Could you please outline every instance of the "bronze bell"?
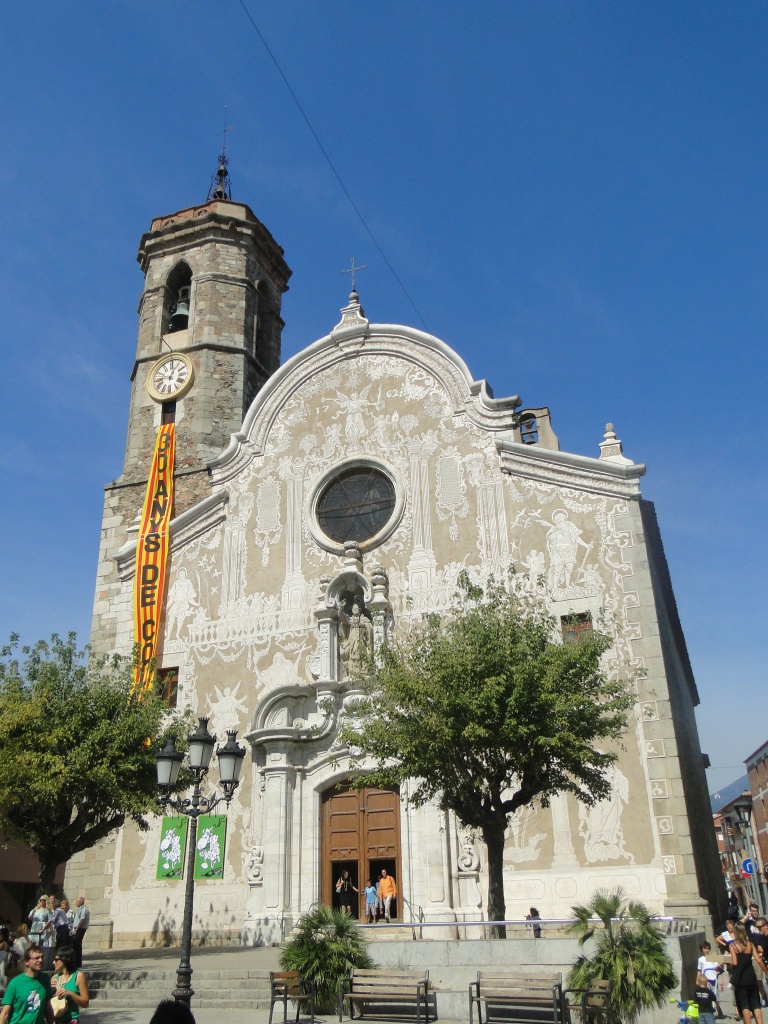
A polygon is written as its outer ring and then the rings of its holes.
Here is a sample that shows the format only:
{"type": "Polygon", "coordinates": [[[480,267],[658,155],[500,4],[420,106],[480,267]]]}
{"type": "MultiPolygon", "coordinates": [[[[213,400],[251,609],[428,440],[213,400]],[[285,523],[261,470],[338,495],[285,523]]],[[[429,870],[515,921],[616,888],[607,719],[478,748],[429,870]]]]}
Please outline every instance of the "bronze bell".
{"type": "Polygon", "coordinates": [[[189,314],[190,286],[183,286],[178,290],[177,300],[173,308],[168,330],[168,334],[186,329],[189,321],[189,314]]]}

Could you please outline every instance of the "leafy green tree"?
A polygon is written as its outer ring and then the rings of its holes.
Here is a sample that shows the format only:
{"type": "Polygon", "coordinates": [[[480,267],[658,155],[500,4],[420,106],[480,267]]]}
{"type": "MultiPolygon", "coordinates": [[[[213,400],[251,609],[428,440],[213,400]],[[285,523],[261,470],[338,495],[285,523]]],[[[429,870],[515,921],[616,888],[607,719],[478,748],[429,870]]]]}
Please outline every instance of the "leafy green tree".
{"type": "Polygon", "coordinates": [[[77,648],[75,633],[62,640],[58,635],[19,650],[17,634],[0,652],[0,832],[29,846],[40,860],[40,889],[50,893],[57,867],[77,853],[90,848],[129,818],[145,829],[144,813],[157,809],[156,794],[155,744],[164,722],[169,732],[168,708],[151,691],[141,696],[132,691],[132,666],[129,659],[100,660],[77,648]]]}
{"type": "MultiPolygon", "coordinates": [[[[606,770],[618,756],[598,748],[595,743],[620,737],[633,699],[627,680],[609,679],[601,668],[601,657],[611,645],[610,637],[594,631],[573,644],[563,643],[554,622],[537,603],[518,596],[514,576],[509,589],[492,581],[485,593],[462,574],[455,608],[445,622],[435,615],[393,640],[360,684],[363,692],[357,711],[360,718],[348,722],[341,735],[353,752],[352,767],[359,765],[358,754],[373,759],[374,771],[356,775],[355,784],[392,785],[412,778],[411,800],[417,805],[435,799],[441,808],[454,811],[463,824],[479,832],[487,848],[489,879],[488,909],[490,920],[505,920],[503,855],[508,816],[536,799],[545,807],[554,794],[567,792],[590,806],[610,793],[606,770]]],[[[504,936],[504,927],[496,927],[492,934],[504,936]]]]}
{"type": "Polygon", "coordinates": [[[676,988],[678,982],[662,936],[644,904],[628,900],[624,889],[618,888],[614,891],[598,890],[586,905],[572,907],[574,921],[570,928],[571,933],[578,936],[580,947],[593,940],[592,955],[578,957],[571,970],[567,982],[568,988],[585,989],[595,980],[611,981],[613,985],[611,1001],[617,1020],[631,1024],[643,1010],[666,1005],[669,993],[676,988]]]}
{"type": "Polygon", "coordinates": [[[354,919],[345,911],[322,905],[300,917],[295,934],[280,956],[281,967],[287,971],[299,971],[306,979],[316,982],[316,1006],[322,1012],[330,1012],[337,1005],[339,982],[348,976],[351,968],[371,969],[375,966],[368,954],[366,945],[354,919]]]}

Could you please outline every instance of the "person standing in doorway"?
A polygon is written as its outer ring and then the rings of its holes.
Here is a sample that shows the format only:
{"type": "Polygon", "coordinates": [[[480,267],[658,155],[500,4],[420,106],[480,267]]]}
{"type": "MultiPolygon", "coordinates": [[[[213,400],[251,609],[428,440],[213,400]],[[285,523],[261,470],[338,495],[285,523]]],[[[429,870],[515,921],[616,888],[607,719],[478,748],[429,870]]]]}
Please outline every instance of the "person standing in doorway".
{"type": "Polygon", "coordinates": [[[397,889],[395,881],[391,876],[389,876],[386,870],[382,868],[379,886],[380,896],[384,906],[384,913],[386,921],[390,923],[391,917],[391,902],[397,895],[397,889]]]}
{"type": "Polygon", "coordinates": [[[74,967],[78,968],[82,968],[82,950],[83,940],[90,923],[90,913],[85,904],[84,898],[80,896],[75,900],[76,908],[72,926],[72,947],[75,957],[74,967]]]}
{"type": "Polygon", "coordinates": [[[352,907],[354,898],[353,893],[358,893],[359,891],[354,885],[352,881],[348,870],[344,870],[336,885],[336,892],[338,896],[340,908],[348,914],[352,915],[352,907]]]}
{"type": "Polygon", "coordinates": [[[369,878],[364,891],[365,897],[365,922],[373,924],[375,921],[377,897],[377,890],[369,878]]]}

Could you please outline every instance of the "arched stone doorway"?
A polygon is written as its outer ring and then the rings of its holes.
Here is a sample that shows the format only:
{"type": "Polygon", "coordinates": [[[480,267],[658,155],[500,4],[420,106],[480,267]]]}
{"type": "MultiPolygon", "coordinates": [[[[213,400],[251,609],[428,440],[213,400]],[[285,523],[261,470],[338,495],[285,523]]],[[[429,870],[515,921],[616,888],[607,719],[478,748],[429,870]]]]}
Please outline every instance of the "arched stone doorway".
{"type": "Polygon", "coordinates": [[[345,869],[349,871],[354,885],[360,890],[352,912],[363,918],[364,902],[363,890],[369,877],[374,883],[383,868],[395,879],[398,891],[396,902],[397,916],[401,916],[402,899],[400,837],[399,787],[351,789],[346,783],[331,787],[322,794],[321,817],[321,903],[337,906],[335,883],[345,869]]]}

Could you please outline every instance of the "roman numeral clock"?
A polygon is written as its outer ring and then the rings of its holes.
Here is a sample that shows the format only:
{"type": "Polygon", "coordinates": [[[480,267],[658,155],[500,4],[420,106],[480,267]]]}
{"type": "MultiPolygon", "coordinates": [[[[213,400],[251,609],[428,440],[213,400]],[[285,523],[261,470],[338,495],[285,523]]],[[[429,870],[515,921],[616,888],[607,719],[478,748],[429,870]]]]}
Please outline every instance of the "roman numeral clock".
{"type": "Polygon", "coordinates": [[[176,352],[164,355],[154,363],[150,370],[147,382],[147,389],[151,397],[156,401],[161,403],[178,400],[185,395],[193,383],[194,371],[192,362],[185,354],[176,352]]]}

